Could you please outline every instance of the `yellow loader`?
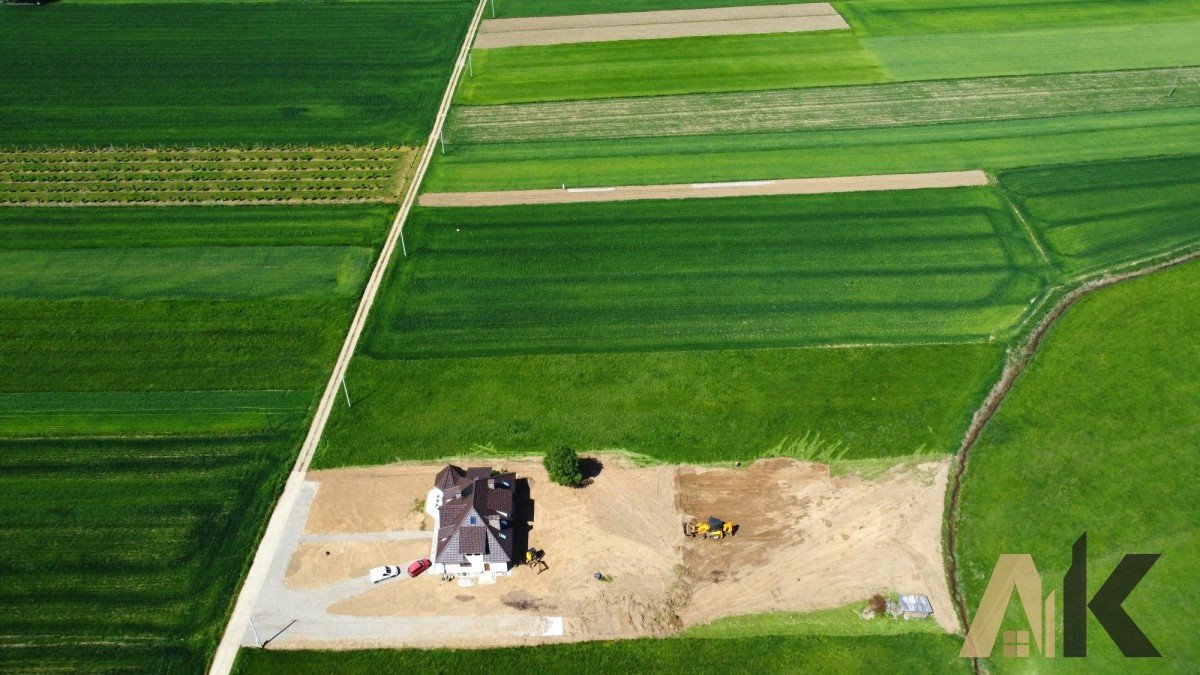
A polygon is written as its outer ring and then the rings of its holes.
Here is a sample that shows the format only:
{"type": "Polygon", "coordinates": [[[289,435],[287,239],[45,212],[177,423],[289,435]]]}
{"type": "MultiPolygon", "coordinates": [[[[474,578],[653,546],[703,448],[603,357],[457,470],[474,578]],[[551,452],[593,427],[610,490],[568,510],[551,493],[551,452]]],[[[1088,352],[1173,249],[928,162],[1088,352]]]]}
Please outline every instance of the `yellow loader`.
{"type": "Polygon", "coordinates": [[[734,524],[715,517],[711,517],[705,521],[689,521],[684,523],[684,535],[690,537],[698,537],[702,539],[721,539],[727,536],[732,536],[738,527],[734,524]]]}

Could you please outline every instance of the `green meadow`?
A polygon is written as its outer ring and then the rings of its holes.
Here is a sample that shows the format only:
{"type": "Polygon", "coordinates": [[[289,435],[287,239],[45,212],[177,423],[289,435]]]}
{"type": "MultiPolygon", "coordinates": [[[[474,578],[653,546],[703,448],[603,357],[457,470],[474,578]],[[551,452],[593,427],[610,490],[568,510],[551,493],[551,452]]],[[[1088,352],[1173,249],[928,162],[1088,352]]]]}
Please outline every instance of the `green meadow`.
{"type": "Polygon", "coordinates": [[[63,2],[38,8],[0,7],[6,50],[5,87],[0,88],[0,146],[60,145],[107,146],[310,144],[418,145],[424,142],[475,4],[469,0],[443,0],[436,2],[98,4],[63,2]]]}
{"type": "Polygon", "coordinates": [[[1001,182],[1039,232],[1051,257],[1058,267],[1071,274],[1086,275],[1152,255],[1174,251],[1200,242],[1200,227],[1195,216],[1200,210],[1200,157],[1194,156],[1045,167],[1001,173],[1001,182]]]}
{"type": "Polygon", "coordinates": [[[988,187],[921,191],[490,208],[420,209],[408,222],[413,254],[393,267],[367,333],[363,352],[376,357],[416,358],[488,355],[879,343],[987,340],[1012,328],[1041,290],[1040,262],[1009,208],[988,187]]]}
{"type": "MultiPolygon", "coordinates": [[[[1165,657],[1161,659],[1125,660],[1094,618],[1088,618],[1088,659],[1023,662],[993,658],[987,665],[992,671],[1007,672],[1031,668],[1041,671],[1187,672],[1200,654],[1196,632],[1180,627],[1180,618],[1193,614],[1192,591],[1200,581],[1194,561],[1200,554],[1200,538],[1195,530],[1200,439],[1200,348],[1196,340],[1200,317],[1190,300],[1200,296],[1200,265],[1193,263],[1091,294],[1068,311],[983,432],[968,461],[959,524],[959,574],[970,608],[976,608],[999,553],[1030,553],[1047,585],[1055,589],[1070,563],[1072,544],[1086,531],[1088,540],[1088,594],[1093,594],[1126,552],[1163,554],[1123,606],[1165,657]]],[[[1019,603],[1010,605],[1007,628],[1020,628],[1019,603]]]]}
{"type": "Polygon", "coordinates": [[[316,207],[0,208],[0,360],[6,365],[0,374],[0,540],[7,554],[0,564],[0,644],[4,667],[15,671],[200,672],[207,666],[268,513],[279,492],[392,214],[389,206],[316,207]]]}
{"type": "Polygon", "coordinates": [[[354,407],[336,406],[313,464],[322,468],[493,454],[536,455],[557,444],[570,443],[582,452],[612,449],[631,451],[665,462],[712,463],[781,455],[823,461],[943,454],[955,449],[977,402],[997,374],[1002,361],[1002,349],[988,343],[907,347],[725,350],[432,359],[381,359],[359,355],[346,376],[354,407]]]}

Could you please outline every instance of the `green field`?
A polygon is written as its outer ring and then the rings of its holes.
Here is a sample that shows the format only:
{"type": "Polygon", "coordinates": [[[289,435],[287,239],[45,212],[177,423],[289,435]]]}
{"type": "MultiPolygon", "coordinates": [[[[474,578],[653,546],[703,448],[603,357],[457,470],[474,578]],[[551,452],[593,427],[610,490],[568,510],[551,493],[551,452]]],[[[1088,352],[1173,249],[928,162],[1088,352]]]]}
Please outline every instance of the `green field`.
{"type": "Polygon", "coordinates": [[[864,349],[805,349],[593,354],[447,359],[383,360],[359,355],[346,377],[355,406],[335,408],[313,466],[322,468],[493,453],[534,455],[566,442],[583,452],[616,449],[632,451],[663,461],[712,463],[786,454],[816,460],[873,458],[946,453],[954,450],[980,397],[995,376],[1003,357],[999,347],[983,344],[864,349]]]}
{"type": "Polygon", "coordinates": [[[731,639],[646,639],[483,650],[388,650],[321,652],[310,651],[242,650],[234,670],[238,675],[284,673],[325,673],[332,669],[345,673],[410,672],[443,672],[480,670],[509,673],[537,671],[563,673],[625,672],[630,673],[677,672],[684,663],[689,672],[710,673],[749,672],[864,672],[885,664],[889,672],[923,674],[932,672],[969,673],[967,662],[958,658],[959,639],[950,635],[921,634],[871,637],[780,636],[731,639]]]}
{"type": "Polygon", "coordinates": [[[1200,207],[1200,156],[1036,168],[1002,173],[1001,181],[1037,229],[1056,265],[1068,273],[1084,275],[1154,254],[1171,251],[1200,242],[1200,227],[1195,216],[1200,207]]]}
{"type": "Polygon", "coordinates": [[[1193,153],[1200,130],[1200,107],[1090,115],[846,130],[826,130],[791,133],[736,134],[587,141],[460,145],[434,163],[424,184],[427,191],[497,190],[537,188],[677,183],[978,169],[1000,170],[1041,165],[1193,153]]]}
{"type": "MultiPolygon", "coordinates": [[[[1200,654],[1196,633],[1178,623],[1193,612],[1192,591],[1200,581],[1194,561],[1200,554],[1200,539],[1196,530],[1200,435],[1200,347],[1195,338],[1200,322],[1192,300],[1200,295],[1200,264],[1192,264],[1100,291],[1070,309],[983,433],[972,453],[965,480],[959,528],[960,573],[970,608],[976,607],[998,554],[1022,552],[1033,555],[1045,584],[1056,588],[1070,562],[1071,545],[1086,530],[1089,555],[1088,580],[1089,598],[1125,553],[1163,553],[1161,558],[1123,605],[1166,658],[1141,661],[1124,659],[1096,621],[1090,617],[1088,659],[1025,662],[994,659],[988,665],[992,670],[1189,672],[1200,654]]],[[[1008,628],[1020,626],[1016,602],[1010,608],[1008,628]]]]}
{"type": "Polygon", "coordinates": [[[1013,327],[1043,287],[1036,253],[1007,206],[987,187],[905,192],[465,209],[421,209],[409,221],[414,255],[393,268],[366,337],[364,352],[375,357],[428,357],[746,347],[773,347],[864,342],[877,343],[986,340],[1013,327]]]}
{"type": "Polygon", "coordinates": [[[331,148],[218,148],[169,150],[127,149],[78,150],[48,149],[0,152],[0,204],[192,204],[205,202],[302,203],[351,203],[396,200],[414,154],[409,148],[331,148]]]}
{"type": "Polygon", "coordinates": [[[231,434],[249,434],[272,433],[279,429],[296,430],[305,418],[312,398],[311,391],[293,390],[262,391],[250,390],[212,391],[113,391],[0,393],[0,437],[106,437],[188,435],[203,427],[208,433],[231,434]]]}
{"type": "Polygon", "coordinates": [[[217,439],[0,442],[0,543],[6,552],[0,563],[0,648],[3,670],[14,672],[202,672],[220,635],[234,593],[289,466],[300,435],[294,433],[217,439]]]}
{"type": "Polygon", "coordinates": [[[0,7],[6,50],[5,86],[0,89],[0,146],[68,145],[99,146],[314,144],[418,145],[425,141],[456,54],[476,4],[470,0],[441,0],[434,2],[265,3],[92,5],[67,1],[38,8],[0,7]]]}
{"type": "Polygon", "coordinates": [[[884,81],[887,77],[874,58],[856,37],[845,31],[788,34],[716,36],[660,40],[588,43],[479,50],[473,56],[474,77],[465,77],[457,91],[457,103],[473,105],[596,98],[819,86],[884,81]]]}
{"type": "Polygon", "coordinates": [[[202,671],[211,655],[254,546],[280,488],[392,214],[389,206],[308,207],[0,208],[0,362],[0,543],[7,553],[0,567],[0,646],[6,671],[202,671]]]}

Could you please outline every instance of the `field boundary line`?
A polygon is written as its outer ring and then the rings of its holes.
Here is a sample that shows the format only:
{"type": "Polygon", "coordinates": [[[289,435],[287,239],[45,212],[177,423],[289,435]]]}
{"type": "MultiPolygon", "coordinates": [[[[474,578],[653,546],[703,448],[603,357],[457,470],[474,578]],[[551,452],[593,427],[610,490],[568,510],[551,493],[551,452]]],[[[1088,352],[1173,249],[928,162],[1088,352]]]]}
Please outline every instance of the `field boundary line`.
{"type": "Polygon", "coordinates": [[[257,547],[250,567],[242,583],[233,609],[208,671],[213,675],[228,675],[231,671],[254,608],[268,575],[269,569],[277,548],[284,535],[288,519],[297,502],[304,479],[333,407],[340,393],[339,388],[364,328],[369,313],[397,244],[403,235],[402,231],[434,152],[488,0],[480,0],[457,57],[425,147],[367,285],[306,437],[257,547]]]}
{"type": "Polygon", "coordinates": [[[500,191],[426,193],[421,196],[420,205],[428,207],[470,207],[673,199],[792,195],[987,186],[992,184],[989,174],[981,170],[960,171],[780,179],[727,181],[719,183],[689,183],[629,186],[596,186],[500,191]]]}
{"type": "Polygon", "coordinates": [[[1035,230],[1029,222],[1020,206],[1000,180],[998,176],[993,176],[994,184],[1011,211],[1022,225],[1027,236],[1038,252],[1044,266],[1050,273],[1057,273],[1058,269],[1051,260],[1035,230]]]}
{"type": "MultiPolygon", "coordinates": [[[[945,529],[947,572],[952,598],[960,624],[965,627],[970,625],[965,597],[959,581],[957,547],[957,525],[963,480],[967,469],[971,451],[983,429],[996,413],[1018,379],[1032,360],[1052,328],[1070,307],[1093,292],[1131,280],[1194,261],[1200,260],[1200,249],[1182,255],[1116,274],[1110,274],[1085,281],[1064,295],[1045,315],[1019,348],[1010,352],[999,378],[973,416],[955,457],[955,467],[951,477],[945,529]]],[[[972,662],[975,673],[982,673],[980,659],[973,657],[972,662]]]]}

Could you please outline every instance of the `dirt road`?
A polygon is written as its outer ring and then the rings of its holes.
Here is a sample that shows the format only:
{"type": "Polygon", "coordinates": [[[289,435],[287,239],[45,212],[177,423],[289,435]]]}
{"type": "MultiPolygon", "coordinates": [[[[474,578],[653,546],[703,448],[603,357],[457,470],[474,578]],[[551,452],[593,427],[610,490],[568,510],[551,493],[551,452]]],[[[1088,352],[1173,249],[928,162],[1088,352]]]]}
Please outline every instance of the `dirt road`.
{"type": "Polygon", "coordinates": [[[983,170],[966,171],[747,181],[716,183],[674,184],[588,188],[543,189],[483,192],[426,193],[421,196],[419,205],[430,207],[466,207],[623,201],[657,199],[679,199],[774,195],[786,195],[939,188],[986,185],[989,177],[983,170]]]}
{"type": "Polygon", "coordinates": [[[403,249],[403,227],[429,165],[453,98],[454,91],[463,71],[468,53],[488,0],[480,0],[459,53],[424,150],[366,287],[338,358],[314,416],[313,421],[280,497],[270,518],[217,649],[209,672],[215,675],[226,675],[230,673],[239,647],[250,632],[249,626],[255,603],[267,580],[271,562],[283,538],[288,519],[296,505],[308,468],[338,395],[338,386],[347,369],[365,325],[366,320],[398,241],[403,249]]]}
{"type": "Polygon", "coordinates": [[[677,10],[484,20],[474,47],[479,49],[625,40],[638,40],[723,35],[780,33],[848,29],[849,25],[829,3],[812,3],[688,10],[677,10]]]}

